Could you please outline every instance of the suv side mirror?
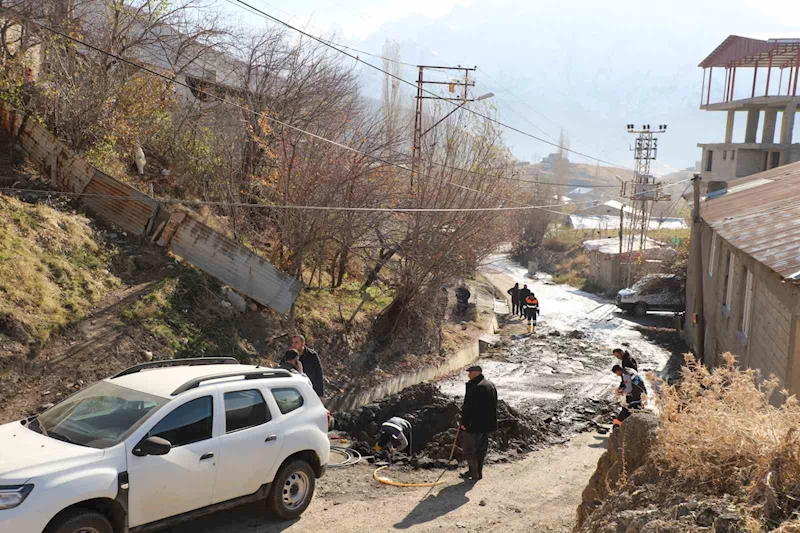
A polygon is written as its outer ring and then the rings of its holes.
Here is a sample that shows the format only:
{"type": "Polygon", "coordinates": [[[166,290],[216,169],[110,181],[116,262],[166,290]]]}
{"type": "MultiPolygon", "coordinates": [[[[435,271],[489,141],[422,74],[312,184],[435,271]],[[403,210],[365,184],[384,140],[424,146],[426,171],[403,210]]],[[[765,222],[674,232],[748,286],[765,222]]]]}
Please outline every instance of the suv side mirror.
{"type": "Polygon", "coordinates": [[[140,442],[132,451],[133,455],[141,457],[151,455],[158,456],[167,454],[171,449],[171,444],[168,440],[158,437],[147,437],[140,442]]]}

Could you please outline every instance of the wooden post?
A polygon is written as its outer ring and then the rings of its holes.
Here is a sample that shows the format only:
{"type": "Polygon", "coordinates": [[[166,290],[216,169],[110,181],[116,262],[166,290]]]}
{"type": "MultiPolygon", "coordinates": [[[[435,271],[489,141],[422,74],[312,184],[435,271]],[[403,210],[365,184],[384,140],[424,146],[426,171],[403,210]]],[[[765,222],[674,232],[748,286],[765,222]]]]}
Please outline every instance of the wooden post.
{"type": "Polygon", "coordinates": [[[694,200],[693,219],[694,227],[692,233],[692,245],[694,249],[695,289],[694,315],[695,339],[695,354],[699,362],[704,363],[704,358],[705,325],[703,303],[703,278],[702,255],[702,240],[701,236],[702,224],[702,219],[700,213],[700,188],[701,178],[699,174],[695,174],[693,179],[694,191],[694,200]]]}
{"type": "Polygon", "coordinates": [[[624,203],[620,209],[619,235],[619,249],[620,265],[622,260],[623,240],[623,230],[624,208],[624,203]]]}

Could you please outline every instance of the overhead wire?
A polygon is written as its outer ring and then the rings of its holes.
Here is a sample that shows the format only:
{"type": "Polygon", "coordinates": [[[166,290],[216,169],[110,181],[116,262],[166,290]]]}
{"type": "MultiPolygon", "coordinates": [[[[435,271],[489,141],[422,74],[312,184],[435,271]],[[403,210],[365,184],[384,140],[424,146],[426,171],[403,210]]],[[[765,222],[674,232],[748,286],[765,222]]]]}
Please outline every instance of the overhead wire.
{"type": "MultiPolygon", "coordinates": [[[[348,151],[366,156],[376,161],[407,171],[407,167],[307,131],[265,114],[253,110],[241,105],[174,79],[155,70],[91,44],[41,23],[5,7],[0,6],[0,10],[36,26],[87,48],[116,59],[128,65],[186,88],[196,91],[221,102],[262,117],[267,120],[348,151]]],[[[225,202],[215,202],[191,200],[167,199],[161,203],[179,203],[187,205],[215,205],[229,207],[250,207],[322,210],[330,210],[378,212],[470,212],[556,208],[582,204],[587,202],[533,206],[493,208],[379,208],[320,206],[306,206],[225,202]]],[[[473,174],[477,173],[461,168],[444,166],[452,169],[473,174]]],[[[125,198],[111,195],[93,195],[97,197],[109,197],[118,200],[125,198]]],[[[281,21],[281,23],[306,35],[306,33],[281,21]]],[[[241,0],[234,0],[245,5],[250,6],[241,0]]],[[[80,192],[83,197],[91,196],[80,192]]],[[[65,196],[70,193],[58,193],[65,196]]],[[[270,18],[275,18],[266,14],[270,18]]]]}
{"type": "MultiPolygon", "coordinates": [[[[560,208],[594,203],[595,199],[578,202],[543,205],[524,205],[516,207],[449,208],[423,208],[324,206],[283,204],[257,204],[242,202],[209,201],[168,198],[152,199],[159,204],[176,204],[200,207],[201,206],[252,208],[272,209],[365,212],[429,213],[479,212],[520,211],[535,209],[560,208]]],[[[128,197],[104,194],[86,193],[32,189],[19,189],[11,187],[0,187],[0,192],[11,193],[28,193],[79,198],[100,199],[118,201],[142,201],[141,198],[128,197]]],[[[694,178],[690,178],[665,186],[670,187],[689,181],[694,178]]],[[[638,194],[650,194],[649,190],[638,194]]],[[[482,191],[472,189],[483,194],[489,194],[482,191]]],[[[462,188],[467,187],[457,185],[462,188]]],[[[639,195],[635,194],[632,198],[639,195]]]]}
{"type": "MultiPolygon", "coordinates": [[[[0,11],[4,11],[18,18],[87,48],[116,59],[128,65],[175,84],[197,92],[203,95],[244,111],[263,118],[269,121],[348,151],[365,156],[382,163],[405,171],[409,170],[405,165],[399,164],[327,138],[292,125],[263,113],[258,112],[243,105],[232,102],[215,94],[207,92],[175,79],[146,66],[113,53],[31,19],[10,9],[0,6],[0,11]]],[[[486,175],[458,167],[444,167],[470,174],[486,175]]],[[[430,178],[430,176],[420,173],[422,177],[430,178]]]]}
{"type": "MultiPolygon", "coordinates": [[[[232,0],[259,13],[266,18],[284,26],[357,61],[388,76],[416,89],[417,84],[391,73],[356,56],[319,37],[309,33],[286,22],[242,0],[232,0]]],[[[515,127],[465,106],[464,110],[507,129],[577,155],[582,156],[594,161],[614,166],[619,166],[612,162],[597,158],[547,140],[515,127]]],[[[458,107],[456,103],[441,96],[423,87],[422,91],[437,99],[458,107]]]]}

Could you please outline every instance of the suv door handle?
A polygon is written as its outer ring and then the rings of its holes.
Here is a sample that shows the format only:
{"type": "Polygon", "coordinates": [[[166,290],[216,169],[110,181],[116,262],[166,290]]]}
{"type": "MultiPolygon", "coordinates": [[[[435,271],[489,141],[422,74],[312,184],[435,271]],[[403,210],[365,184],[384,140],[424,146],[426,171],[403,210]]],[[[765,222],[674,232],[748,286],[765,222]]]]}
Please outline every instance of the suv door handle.
{"type": "Polygon", "coordinates": [[[278,436],[274,434],[269,436],[265,439],[265,442],[269,442],[276,441],[278,437],[276,437],[278,436]]]}
{"type": "Polygon", "coordinates": [[[214,457],[214,453],[209,452],[201,456],[200,461],[201,461],[213,458],[214,457]]]}

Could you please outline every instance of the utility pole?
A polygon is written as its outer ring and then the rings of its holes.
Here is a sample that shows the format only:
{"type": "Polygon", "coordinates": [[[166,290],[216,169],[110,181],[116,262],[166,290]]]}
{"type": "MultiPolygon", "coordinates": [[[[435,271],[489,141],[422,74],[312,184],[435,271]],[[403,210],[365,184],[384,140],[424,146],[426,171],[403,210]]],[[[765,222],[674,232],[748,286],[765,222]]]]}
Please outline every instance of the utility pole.
{"type": "MultiPolygon", "coordinates": [[[[475,82],[470,80],[470,73],[476,71],[478,67],[448,67],[419,65],[417,88],[415,116],[412,151],[412,168],[410,184],[410,193],[414,195],[414,181],[419,168],[423,136],[465,104],[474,100],[469,98],[469,88],[475,86],[475,82]],[[441,119],[428,129],[423,131],[423,107],[425,99],[431,99],[462,102],[441,119]],[[460,75],[457,81],[429,81],[424,79],[424,69],[433,69],[441,71],[455,71],[460,75]],[[450,94],[457,94],[458,88],[463,88],[463,94],[455,97],[425,96],[425,85],[447,85],[450,94]]],[[[479,99],[490,98],[494,94],[490,93],[479,99]]]]}
{"type": "Polygon", "coordinates": [[[623,238],[624,216],[624,204],[620,207],[619,222],[619,256],[621,261],[623,249],[623,238]]]}
{"type": "MultiPolygon", "coordinates": [[[[632,124],[627,124],[627,131],[637,135],[633,149],[635,164],[633,182],[622,182],[621,197],[630,199],[633,210],[629,223],[628,250],[630,257],[635,250],[636,233],[639,229],[639,253],[644,254],[653,202],[669,198],[664,195],[660,184],[651,173],[651,162],[657,158],[658,145],[658,139],[654,134],[666,132],[667,125],[660,125],[654,130],[647,124],[638,129],[632,124]]],[[[630,284],[631,272],[631,265],[629,261],[626,284],[630,284]]]]}
{"type": "Polygon", "coordinates": [[[702,264],[702,240],[701,236],[702,226],[702,220],[700,212],[700,186],[702,178],[699,173],[695,173],[693,180],[694,197],[693,220],[693,230],[691,235],[694,259],[693,266],[695,273],[695,297],[693,318],[695,330],[695,350],[698,361],[704,363],[705,322],[704,317],[703,271],[702,264]]]}

